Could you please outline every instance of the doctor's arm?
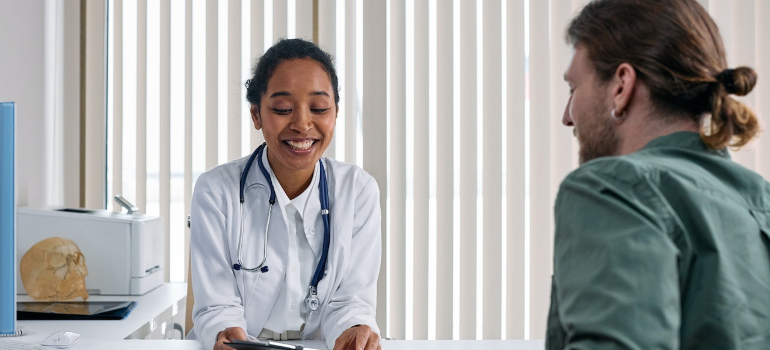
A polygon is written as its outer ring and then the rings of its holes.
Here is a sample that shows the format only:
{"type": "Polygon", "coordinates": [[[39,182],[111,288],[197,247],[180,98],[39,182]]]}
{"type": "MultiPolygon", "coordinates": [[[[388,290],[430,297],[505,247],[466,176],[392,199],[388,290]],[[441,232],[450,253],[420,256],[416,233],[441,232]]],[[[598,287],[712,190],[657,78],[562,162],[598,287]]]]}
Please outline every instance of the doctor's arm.
{"type": "Polygon", "coordinates": [[[241,332],[230,330],[225,335],[227,339],[245,339],[246,322],[244,317],[240,294],[238,290],[235,277],[230,265],[227,236],[227,216],[234,212],[228,209],[228,201],[221,185],[228,179],[221,179],[210,173],[203,173],[197,181],[191,204],[191,266],[193,291],[195,300],[193,311],[194,330],[197,338],[206,349],[216,349],[221,348],[224,338],[218,333],[231,327],[239,327],[241,332]]]}
{"type": "Polygon", "coordinates": [[[377,281],[379,273],[381,257],[381,216],[379,200],[379,189],[375,180],[371,177],[355,200],[353,220],[353,230],[346,271],[338,288],[332,294],[322,316],[323,332],[329,349],[339,350],[358,349],[379,349],[379,330],[375,320],[377,291],[377,281]]]}
{"type": "Polygon", "coordinates": [[[677,349],[679,344],[680,302],[678,271],[678,251],[669,238],[671,222],[659,215],[668,208],[652,185],[644,177],[632,184],[618,183],[587,172],[568,177],[561,187],[555,208],[556,225],[554,257],[554,282],[548,333],[548,349],[677,349]]]}

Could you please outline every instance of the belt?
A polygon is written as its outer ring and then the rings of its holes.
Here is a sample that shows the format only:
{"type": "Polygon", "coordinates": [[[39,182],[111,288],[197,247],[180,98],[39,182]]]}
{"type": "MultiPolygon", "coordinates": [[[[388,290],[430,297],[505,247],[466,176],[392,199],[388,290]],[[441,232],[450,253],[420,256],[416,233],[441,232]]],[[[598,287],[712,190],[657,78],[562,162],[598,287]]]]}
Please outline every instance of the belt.
{"type": "Polygon", "coordinates": [[[264,340],[278,340],[276,341],[285,340],[301,340],[301,335],[302,331],[288,331],[281,333],[274,332],[267,329],[263,329],[259,335],[257,339],[264,340]]]}

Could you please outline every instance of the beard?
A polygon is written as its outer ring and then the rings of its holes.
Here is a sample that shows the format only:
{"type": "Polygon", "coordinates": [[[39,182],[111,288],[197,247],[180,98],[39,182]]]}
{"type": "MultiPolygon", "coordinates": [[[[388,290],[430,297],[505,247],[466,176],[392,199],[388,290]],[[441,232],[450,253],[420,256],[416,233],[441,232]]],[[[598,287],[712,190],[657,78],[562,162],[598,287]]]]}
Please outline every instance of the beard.
{"type": "Polygon", "coordinates": [[[598,113],[595,122],[574,129],[574,134],[578,139],[580,147],[579,154],[579,163],[582,164],[591,160],[602,157],[617,155],[619,144],[619,139],[616,132],[616,127],[614,121],[610,118],[605,116],[610,113],[598,113]]]}

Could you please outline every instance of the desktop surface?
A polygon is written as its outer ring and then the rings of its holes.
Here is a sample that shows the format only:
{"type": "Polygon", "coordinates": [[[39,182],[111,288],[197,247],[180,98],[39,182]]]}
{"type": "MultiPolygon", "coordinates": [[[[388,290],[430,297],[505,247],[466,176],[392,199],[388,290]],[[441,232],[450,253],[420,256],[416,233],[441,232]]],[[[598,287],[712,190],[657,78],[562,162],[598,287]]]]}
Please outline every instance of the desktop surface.
{"type": "MultiPolygon", "coordinates": [[[[69,331],[81,334],[79,341],[67,349],[76,350],[152,350],[157,349],[180,350],[204,350],[197,340],[147,340],[134,338],[146,338],[148,334],[162,332],[169,338],[169,332],[173,332],[174,338],[178,337],[176,327],[168,327],[166,319],[170,319],[179,314],[183,315],[187,289],[186,283],[166,283],[160,287],[142,296],[91,296],[88,301],[111,300],[128,300],[137,301],[137,307],[124,320],[102,321],[83,320],[69,321],[18,321],[19,325],[26,327],[29,331],[26,335],[9,339],[36,345],[53,333],[59,331],[69,331]],[[158,317],[169,312],[168,317],[158,317]]],[[[544,350],[544,342],[540,340],[424,340],[382,340],[382,350],[466,350],[470,349],[489,350],[544,350]]],[[[298,341],[297,344],[318,349],[326,349],[324,341],[298,341]]],[[[27,296],[19,295],[19,301],[32,300],[27,296]]]]}
{"type": "MultiPolygon", "coordinates": [[[[433,341],[427,340],[383,340],[381,344],[383,350],[466,350],[470,349],[487,350],[544,350],[544,341],[540,340],[437,340],[433,341]]],[[[157,349],[176,350],[205,350],[198,341],[190,340],[121,340],[113,341],[84,339],[68,348],[74,350],[101,350],[105,349],[118,350],[153,350],[157,349]]],[[[324,341],[299,341],[292,344],[295,344],[317,349],[326,349],[324,341]]],[[[21,336],[17,340],[39,345],[39,342],[33,343],[29,340],[24,340],[21,336]]]]}

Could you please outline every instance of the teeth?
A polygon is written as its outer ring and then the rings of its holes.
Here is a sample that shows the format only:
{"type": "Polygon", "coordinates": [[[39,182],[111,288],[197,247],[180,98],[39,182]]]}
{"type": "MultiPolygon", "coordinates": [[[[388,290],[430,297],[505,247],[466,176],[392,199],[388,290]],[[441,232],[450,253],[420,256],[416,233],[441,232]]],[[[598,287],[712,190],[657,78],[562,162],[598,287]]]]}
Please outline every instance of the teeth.
{"type": "Polygon", "coordinates": [[[294,149],[299,150],[306,150],[310,148],[313,145],[314,141],[312,140],[295,141],[287,140],[286,143],[291,147],[294,149]]]}

